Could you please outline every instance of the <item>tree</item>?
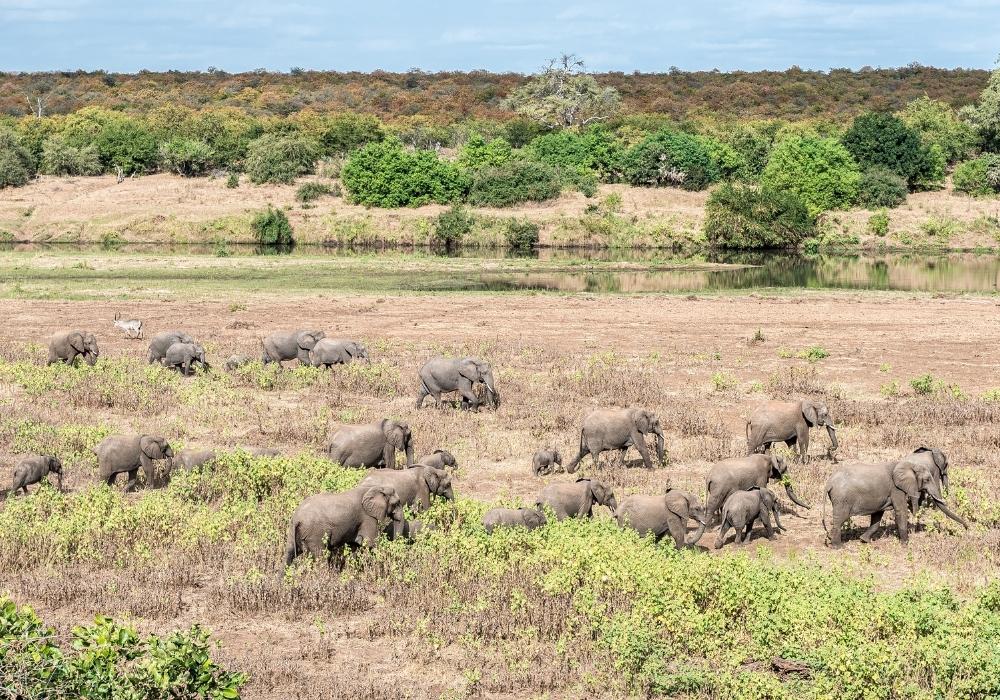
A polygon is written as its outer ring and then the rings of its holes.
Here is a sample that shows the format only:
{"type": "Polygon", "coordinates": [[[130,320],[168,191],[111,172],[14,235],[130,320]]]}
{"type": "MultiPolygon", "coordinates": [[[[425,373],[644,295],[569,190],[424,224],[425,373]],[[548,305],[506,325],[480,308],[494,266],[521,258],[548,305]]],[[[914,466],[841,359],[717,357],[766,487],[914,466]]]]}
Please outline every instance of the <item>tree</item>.
{"type": "Polygon", "coordinates": [[[943,178],[943,163],[937,163],[943,158],[939,149],[924,145],[918,132],[908,126],[896,116],[887,113],[869,112],[855,118],[852,125],[844,135],[842,141],[862,169],[881,167],[896,173],[907,180],[911,187],[932,184],[936,179],[943,178]]]}
{"type": "Polygon", "coordinates": [[[551,128],[582,126],[609,118],[619,111],[621,104],[621,96],[613,87],[601,87],[593,76],[584,73],[584,63],[573,55],[564,55],[559,58],[551,60],[549,65],[527,83],[513,91],[503,103],[506,108],[551,128]]]}
{"type": "Polygon", "coordinates": [[[793,136],[779,143],[773,150],[768,163],[761,176],[761,186],[766,189],[794,193],[806,206],[811,216],[815,217],[827,210],[849,207],[856,200],[861,174],[853,157],[842,144],[833,139],[793,136]]]}
{"type": "Polygon", "coordinates": [[[965,158],[975,145],[976,137],[974,130],[968,123],[961,120],[949,104],[924,96],[910,102],[899,115],[905,124],[920,133],[923,143],[928,146],[938,145],[948,163],[955,163],[965,158]]]}
{"type": "Polygon", "coordinates": [[[981,94],[978,105],[971,105],[962,110],[961,115],[965,118],[975,127],[986,150],[1000,150],[1000,67],[994,70],[986,87],[981,94]]]}

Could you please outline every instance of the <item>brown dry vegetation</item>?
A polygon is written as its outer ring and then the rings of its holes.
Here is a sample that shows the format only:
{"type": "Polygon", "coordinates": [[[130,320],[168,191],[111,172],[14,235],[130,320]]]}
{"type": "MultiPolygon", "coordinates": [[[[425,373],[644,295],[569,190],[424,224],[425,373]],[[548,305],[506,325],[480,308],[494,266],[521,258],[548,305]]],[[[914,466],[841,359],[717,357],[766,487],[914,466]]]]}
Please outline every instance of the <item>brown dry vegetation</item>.
{"type": "MultiPolygon", "coordinates": [[[[133,396],[123,381],[117,390],[73,396],[55,389],[32,398],[13,380],[0,384],[0,464],[10,469],[14,425],[23,418],[54,426],[79,425],[164,433],[177,444],[216,446],[273,444],[288,453],[317,451],[331,425],[393,415],[411,423],[420,455],[439,446],[453,451],[460,465],[455,493],[485,501],[529,499],[547,482],[571,477],[532,478],[529,467],[534,448],[556,443],[567,459],[574,453],[580,419],[592,407],[641,404],[659,412],[667,435],[669,467],[650,472],[609,459],[596,469],[586,458],[582,471],[611,482],[618,495],[659,492],[666,482],[701,493],[704,474],[713,461],[743,452],[744,419],[750,406],[767,397],[812,396],[825,399],[840,427],[841,459],[886,459],[922,444],[938,445],[950,455],[960,510],[978,521],[967,534],[934,518],[903,547],[888,526],[870,547],[853,538],[842,552],[825,549],[820,521],[821,488],[834,464],[821,456],[826,436],[815,436],[813,461],[791,468],[797,491],[815,506],[807,512],[785,504],[787,533],[772,541],[753,540],[781,563],[808,557],[858,576],[872,574],[881,589],[892,589],[925,574],[965,595],[998,573],[1000,503],[1000,404],[977,398],[998,384],[1000,333],[997,299],[830,293],[792,298],[742,296],[729,298],[506,295],[257,297],[233,310],[221,301],[132,303],[127,311],[146,320],[147,334],[182,327],[203,341],[217,365],[232,352],[256,352],[258,336],[275,328],[314,327],[367,342],[374,362],[370,370],[338,368],[305,387],[278,379],[278,388],[266,391],[239,380],[204,394],[185,393],[195,380],[178,381],[160,396],[133,396]],[[442,352],[481,354],[494,364],[505,401],[499,411],[476,414],[413,408],[416,369],[428,356],[442,352]],[[930,396],[914,396],[908,379],[929,372],[968,395],[957,399],[952,389],[930,396]],[[830,353],[816,363],[789,356],[813,345],[830,353]],[[885,398],[880,388],[898,380],[901,395],[885,398]]],[[[103,542],[96,564],[39,563],[28,551],[0,551],[0,587],[60,626],[87,619],[96,611],[133,616],[141,629],[164,630],[197,621],[206,623],[222,643],[218,658],[252,675],[246,697],[390,698],[403,697],[621,697],[626,689],[599,647],[582,644],[567,654],[555,653],[574,605],[571,596],[549,596],[532,614],[533,638],[519,638],[522,619],[502,612],[493,587],[462,591],[466,600],[484,602],[477,612],[454,616],[437,594],[443,581],[463,581],[460,564],[430,560],[406,583],[380,576],[380,560],[357,562],[354,576],[342,578],[320,569],[305,573],[290,586],[275,580],[281,543],[261,549],[211,545],[201,551],[171,550],[115,564],[116,542],[103,542]]],[[[124,369],[140,378],[145,345],[113,334],[107,303],[59,301],[5,301],[0,309],[0,360],[43,360],[42,340],[54,330],[72,325],[97,330],[105,356],[130,358],[124,369]]],[[[94,459],[81,451],[67,460],[67,487],[78,493],[94,482],[94,459]]],[[[499,589],[531,589],[534,584],[515,569],[499,589]]]]}

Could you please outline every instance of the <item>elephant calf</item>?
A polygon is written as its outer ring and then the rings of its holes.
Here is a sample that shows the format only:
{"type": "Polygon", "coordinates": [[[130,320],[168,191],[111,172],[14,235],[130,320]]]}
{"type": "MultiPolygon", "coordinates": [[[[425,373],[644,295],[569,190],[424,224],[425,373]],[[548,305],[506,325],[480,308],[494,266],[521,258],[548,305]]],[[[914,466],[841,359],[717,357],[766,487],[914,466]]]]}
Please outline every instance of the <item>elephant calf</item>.
{"type": "Polygon", "coordinates": [[[755,454],[744,457],[732,458],[716,463],[710,470],[706,480],[707,489],[706,508],[709,517],[713,518],[720,510],[726,499],[734,492],[747,490],[754,487],[765,488],[770,480],[783,482],[786,494],[796,504],[804,508],[810,508],[795,493],[791,485],[785,478],[789,468],[782,457],[771,454],[755,454]]]}
{"type": "Polygon", "coordinates": [[[668,487],[663,495],[633,495],[624,499],[615,513],[619,526],[632,528],[642,536],[652,534],[657,542],[669,533],[678,549],[684,546],[697,544],[705,532],[707,521],[705,510],[695,495],[668,487]],[[688,521],[693,518],[698,522],[697,530],[688,539],[687,532],[688,521]]]}
{"type": "Polygon", "coordinates": [[[498,528],[522,527],[531,530],[544,526],[547,521],[545,515],[537,508],[495,508],[488,511],[482,519],[482,523],[487,533],[492,534],[498,528]]]}
{"type": "Polygon", "coordinates": [[[309,353],[311,365],[321,367],[328,368],[336,364],[348,364],[355,360],[369,360],[367,348],[359,342],[352,340],[323,338],[318,341],[309,353]]]}
{"type": "Polygon", "coordinates": [[[562,470],[562,458],[557,448],[551,447],[544,449],[540,449],[533,454],[532,463],[532,472],[535,477],[551,474],[557,470],[562,470]]]}
{"type": "Polygon", "coordinates": [[[180,331],[165,331],[154,336],[149,345],[147,355],[147,362],[150,364],[161,363],[166,356],[168,349],[176,343],[195,343],[194,339],[187,333],[180,331]]]}
{"type": "Polygon", "coordinates": [[[78,357],[82,357],[91,367],[95,364],[100,355],[99,349],[95,335],[91,332],[74,330],[55,334],[49,341],[49,351],[47,365],[50,365],[61,362],[72,365],[78,357]]]}
{"type": "Polygon", "coordinates": [[[216,450],[206,449],[196,449],[191,448],[182,450],[177,454],[176,461],[180,463],[181,468],[187,471],[198,469],[215,460],[217,456],[216,450]]]}
{"type": "Polygon", "coordinates": [[[571,517],[592,517],[594,504],[607,506],[613,515],[617,512],[617,502],[612,489],[597,479],[581,478],[575,482],[551,484],[541,490],[535,502],[536,508],[548,507],[552,509],[558,521],[571,517]]]}
{"type": "Polygon", "coordinates": [[[494,408],[499,408],[500,398],[495,386],[493,372],[489,363],[477,357],[452,358],[436,357],[425,363],[418,372],[420,388],[416,398],[416,407],[420,408],[428,395],[432,396],[437,407],[441,406],[441,393],[459,392],[462,408],[478,411],[481,403],[474,389],[476,384],[481,384],[485,387],[488,403],[494,408]]]}
{"type": "Polygon", "coordinates": [[[171,345],[167,350],[161,362],[167,368],[176,370],[185,376],[191,376],[192,372],[192,364],[198,363],[204,371],[209,369],[204,348],[196,343],[182,343],[178,342],[171,345]]]}
{"type": "Polygon", "coordinates": [[[327,452],[331,460],[339,463],[343,466],[369,468],[382,467],[396,469],[396,451],[404,451],[407,467],[413,466],[413,454],[412,435],[408,424],[388,419],[384,419],[372,424],[342,426],[335,432],[327,446],[327,452]]]}
{"type": "Polygon", "coordinates": [[[140,435],[116,435],[104,439],[94,449],[99,465],[99,479],[110,486],[114,484],[118,473],[128,473],[127,492],[135,489],[138,470],[142,468],[145,475],[147,486],[154,487],[163,481],[156,479],[155,461],[166,460],[165,474],[169,474],[174,453],[166,439],[158,436],[140,435]]]}
{"type": "Polygon", "coordinates": [[[63,470],[61,461],[56,456],[38,455],[34,455],[23,458],[14,469],[11,493],[15,494],[21,490],[25,496],[29,493],[27,486],[38,483],[50,473],[57,475],[57,487],[61,491],[63,487],[63,470]]]}
{"type": "Polygon", "coordinates": [[[588,453],[592,455],[596,467],[601,453],[608,450],[619,450],[623,458],[628,448],[633,445],[639,452],[646,468],[651,469],[653,467],[645,441],[645,435],[650,434],[655,435],[657,458],[660,464],[664,464],[665,439],[658,417],[648,410],[636,408],[597,409],[585,417],[581,430],[579,452],[565,469],[570,473],[575,473],[579,463],[588,453]]]}
{"type": "Polygon", "coordinates": [[[754,522],[760,520],[767,538],[772,539],[774,532],[770,522],[770,516],[773,515],[778,531],[785,529],[781,527],[775,494],[770,489],[754,487],[748,490],[737,491],[729,495],[722,506],[722,521],[718,537],[714,547],[719,550],[724,544],[727,531],[731,526],[735,531],[735,544],[742,544],[749,539],[754,522]]]}
{"type": "Polygon", "coordinates": [[[244,354],[234,354],[227,359],[224,365],[224,369],[228,372],[232,372],[254,361],[255,358],[244,354]]]}
{"type": "Polygon", "coordinates": [[[448,469],[453,471],[458,469],[457,461],[453,454],[446,450],[440,449],[436,449],[433,453],[422,457],[417,462],[418,464],[443,469],[448,469]]]}

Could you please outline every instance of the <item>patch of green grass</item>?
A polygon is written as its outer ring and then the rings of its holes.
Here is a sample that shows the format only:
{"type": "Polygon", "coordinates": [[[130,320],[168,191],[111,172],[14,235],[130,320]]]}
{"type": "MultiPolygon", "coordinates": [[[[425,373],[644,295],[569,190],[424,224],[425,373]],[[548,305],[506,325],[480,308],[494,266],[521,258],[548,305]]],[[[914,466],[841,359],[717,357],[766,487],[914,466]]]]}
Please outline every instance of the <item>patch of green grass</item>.
{"type": "Polygon", "coordinates": [[[821,346],[810,346],[810,347],[802,350],[795,354],[795,358],[804,359],[811,363],[814,363],[826,358],[829,357],[829,352],[821,346]]]}

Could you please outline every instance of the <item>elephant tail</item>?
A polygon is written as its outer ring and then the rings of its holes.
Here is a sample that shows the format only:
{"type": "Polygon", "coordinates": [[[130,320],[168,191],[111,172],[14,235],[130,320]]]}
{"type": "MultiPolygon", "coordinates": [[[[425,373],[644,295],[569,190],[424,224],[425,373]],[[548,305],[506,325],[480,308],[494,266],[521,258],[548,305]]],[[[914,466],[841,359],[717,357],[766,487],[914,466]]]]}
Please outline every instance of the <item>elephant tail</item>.
{"type": "Polygon", "coordinates": [[[284,559],[286,567],[291,565],[298,554],[298,521],[294,520],[290,523],[286,539],[286,545],[284,559]]]}

